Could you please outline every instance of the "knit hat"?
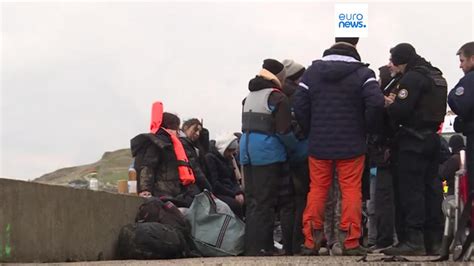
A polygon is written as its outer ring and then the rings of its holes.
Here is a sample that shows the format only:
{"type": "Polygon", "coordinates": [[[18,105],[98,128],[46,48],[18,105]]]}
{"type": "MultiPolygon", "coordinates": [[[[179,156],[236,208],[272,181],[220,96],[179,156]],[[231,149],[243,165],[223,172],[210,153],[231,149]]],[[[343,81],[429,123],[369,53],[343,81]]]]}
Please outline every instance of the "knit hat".
{"type": "Polygon", "coordinates": [[[407,64],[413,59],[417,56],[416,50],[415,49],[411,44],[407,43],[401,43],[390,49],[391,57],[391,61],[394,65],[398,65],[407,64]]]}
{"type": "Polygon", "coordinates": [[[449,147],[451,147],[453,153],[457,153],[460,150],[464,148],[465,148],[464,140],[462,136],[457,134],[452,136],[451,136],[449,140],[449,147]]]}
{"type": "Polygon", "coordinates": [[[344,42],[349,43],[355,46],[358,43],[359,39],[358,37],[336,37],[335,40],[336,43],[340,42],[344,42]]]}
{"type": "Polygon", "coordinates": [[[286,71],[284,65],[278,61],[274,59],[265,59],[262,67],[267,70],[273,74],[277,77],[281,84],[283,84],[286,77],[286,71]]]}
{"type": "Polygon", "coordinates": [[[303,74],[305,70],[305,68],[300,64],[291,59],[286,59],[282,62],[286,70],[286,75],[287,75],[286,79],[290,79],[290,80],[294,81],[301,77],[303,74]]]}
{"type": "Polygon", "coordinates": [[[219,153],[223,156],[224,156],[224,154],[225,150],[230,149],[237,149],[238,147],[238,142],[236,137],[232,134],[224,134],[226,135],[218,136],[216,139],[216,143],[215,145],[219,153]]]}

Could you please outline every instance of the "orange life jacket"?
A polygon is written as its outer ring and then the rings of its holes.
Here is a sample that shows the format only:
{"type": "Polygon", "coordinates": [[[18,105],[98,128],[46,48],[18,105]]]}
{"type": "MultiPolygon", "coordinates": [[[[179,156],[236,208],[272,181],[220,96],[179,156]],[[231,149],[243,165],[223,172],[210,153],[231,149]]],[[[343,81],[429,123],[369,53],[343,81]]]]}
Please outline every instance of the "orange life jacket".
{"type": "Polygon", "coordinates": [[[159,129],[161,127],[163,115],[163,105],[161,102],[157,101],[158,102],[153,103],[152,108],[151,118],[150,129],[151,133],[156,134],[156,133],[159,129]]]}
{"type": "Polygon", "coordinates": [[[183,146],[181,142],[177,136],[174,133],[170,132],[166,129],[165,130],[169,133],[173,146],[175,155],[178,162],[178,170],[179,176],[181,183],[185,186],[195,183],[195,177],[186,154],[183,146]]]}

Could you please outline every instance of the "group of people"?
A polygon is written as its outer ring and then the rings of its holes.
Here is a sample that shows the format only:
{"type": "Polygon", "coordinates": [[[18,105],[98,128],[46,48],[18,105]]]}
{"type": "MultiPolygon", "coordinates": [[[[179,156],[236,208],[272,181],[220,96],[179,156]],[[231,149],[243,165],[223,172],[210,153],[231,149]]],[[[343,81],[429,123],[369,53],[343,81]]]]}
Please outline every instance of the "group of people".
{"type": "MultiPolygon", "coordinates": [[[[249,81],[249,93],[242,102],[242,131],[209,140],[209,133],[198,119],[186,120],[180,128],[180,119],[175,115],[160,111],[152,116],[151,133],[138,135],[130,141],[135,166],[138,173],[138,191],[140,196],[153,196],[172,199],[183,207],[189,206],[197,193],[206,189],[230,206],[236,215],[245,221],[245,255],[252,256],[283,254],[322,255],[324,247],[335,255],[364,255],[368,252],[378,250],[388,255],[427,255],[439,253],[445,218],[441,209],[443,198],[441,174],[452,173],[458,161],[459,144],[449,160],[441,160],[441,138],[438,132],[446,113],[447,102],[457,116],[454,128],[466,136],[467,170],[473,169],[474,109],[474,42],[465,43],[457,52],[465,75],[448,95],[448,86],[441,71],[419,55],[411,44],[401,43],[389,50],[390,59],[387,65],[379,68],[379,77],[363,62],[357,50],[358,38],[335,38],[335,44],[323,52],[322,58],[314,61],[307,69],[293,60],[266,59],[257,75],[249,81]],[[369,248],[361,246],[362,216],[362,202],[369,197],[373,205],[369,231],[372,241],[369,248]],[[276,219],[281,224],[283,251],[276,250],[274,243],[274,230],[276,219]],[[364,182],[364,177],[373,177],[373,182],[364,182]]],[[[453,143],[463,141],[463,137],[457,135],[453,143]]]]}
{"type": "MultiPolygon", "coordinates": [[[[129,170],[137,172],[137,191],[139,196],[146,197],[154,196],[166,200],[170,200],[179,207],[189,207],[195,195],[205,190],[212,191],[214,195],[227,204],[237,216],[243,218],[244,193],[240,185],[241,177],[234,155],[238,148],[238,136],[231,134],[222,136],[211,142],[209,138],[209,131],[202,126],[202,122],[194,117],[184,122],[180,128],[180,117],[168,112],[162,112],[162,108],[153,108],[151,127],[151,133],[141,134],[131,139],[131,149],[134,160],[129,170]]],[[[155,105],[162,105],[158,101],[155,105]]]]}

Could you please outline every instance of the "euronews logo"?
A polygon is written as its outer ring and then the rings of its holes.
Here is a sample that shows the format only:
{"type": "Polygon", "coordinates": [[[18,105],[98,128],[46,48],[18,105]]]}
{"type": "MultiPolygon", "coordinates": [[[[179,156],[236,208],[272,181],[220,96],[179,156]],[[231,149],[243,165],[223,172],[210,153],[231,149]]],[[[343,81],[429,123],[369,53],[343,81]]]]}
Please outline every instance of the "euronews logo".
{"type": "Polygon", "coordinates": [[[348,14],[340,13],[338,17],[339,19],[339,25],[338,23],[339,28],[366,28],[367,26],[364,22],[364,15],[361,13],[354,13],[348,14]]]}
{"type": "Polygon", "coordinates": [[[358,3],[356,4],[335,4],[335,37],[368,37],[368,4],[362,4],[358,3]]]}

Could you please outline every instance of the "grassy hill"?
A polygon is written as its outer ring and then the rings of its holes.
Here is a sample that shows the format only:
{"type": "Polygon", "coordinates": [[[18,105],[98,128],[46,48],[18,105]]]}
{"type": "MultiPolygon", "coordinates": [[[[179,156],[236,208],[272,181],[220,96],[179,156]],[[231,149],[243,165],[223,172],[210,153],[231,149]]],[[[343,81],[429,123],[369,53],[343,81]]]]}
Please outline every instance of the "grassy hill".
{"type": "Polygon", "coordinates": [[[117,181],[121,179],[128,179],[128,168],[132,159],[130,149],[120,149],[120,150],[109,152],[105,152],[100,160],[94,163],[86,165],[64,168],[55,171],[44,175],[34,180],[34,182],[69,186],[73,180],[76,183],[83,183],[88,182],[89,179],[93,177],[97,178],[99,182],[99,188],[102,190],[113,191],[117,191],[117,181]]]}

